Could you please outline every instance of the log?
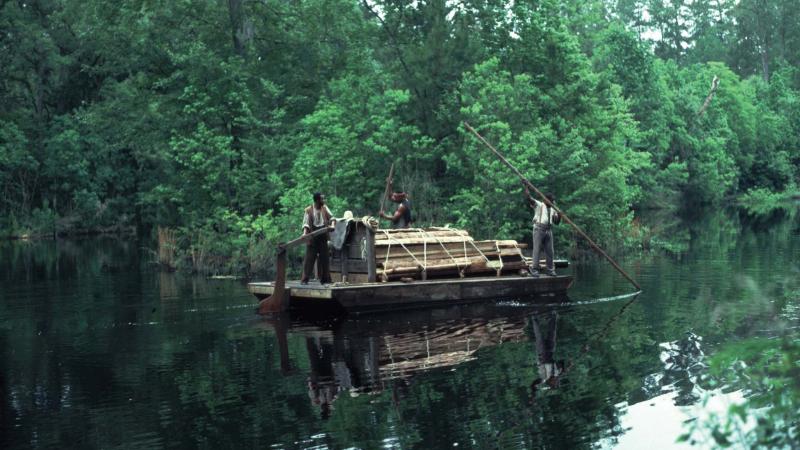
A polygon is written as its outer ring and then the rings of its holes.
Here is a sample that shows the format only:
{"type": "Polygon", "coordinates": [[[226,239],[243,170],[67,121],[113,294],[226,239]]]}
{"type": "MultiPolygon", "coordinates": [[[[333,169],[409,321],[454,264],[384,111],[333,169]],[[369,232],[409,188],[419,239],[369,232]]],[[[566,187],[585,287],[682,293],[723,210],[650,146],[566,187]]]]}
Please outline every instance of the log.
{"type": "Polygon", "coordinates": [[[513,249],[503,248],[499,251],[493,250],[483,251],[479,251],[473,248],[467,248],[466,255],[463,249],[445,251],[442,248],[430,247],[427,252],[414,250],[407,252],[401,248],[402,251],[398,252],[393,251],[389,253],[387,258],[387,253],[383,252],[376,256],[378,263],[387,259],[391,260],[402,258],[407,258],[411,259],[412,255],[418,259],[424,259],[427,254],[427,259],[432,259],[452,257],[471,257],[484,255],[488,257],[492,257],[503,256],[501,257],[523,255],[519,249],[513,249]]]}
{"type": "MultiPolygon", "coordinates": [[[[422,266],[407,266],[405,267],[397,267],[389,269],[383,271],[382,274],[390,275],[395,274],[404,274],[417,273],[422,272],[422,266]]],[[[428,266],[426,271],[429,273],[435,272],[443,270],[453,270],[451,269],[459,270],[469,266],[462,264],[439,264],[435,265],[428,266]]]]}
{"type": "MultiPolygon", "coordinates": [[[[433,252],[428,254],[426,259],[421,255],[401,255],[385,259],[379,259],[375,262],[380,266],[385,267],[403,265],[413,265],[418,261],[424,264],[436,264],[436,261],[453,261],[451,260],[461,261],[465,260],[464,254],[452,254],[452,258],[443,252],[433,252]]],[[[511,261],[514,260],[522,260],[523,256],[520,252],[513,253],[510,251],[502,251],[500,252],[489,252],[481,254],[476,252],[468,253],[466,259],[469,260],[485,260],[484,256],[490,260],[499,260],[498,257],[511,261]]]]}
{"type": "MultiPolygon", "coordinates": [[[[486,261],[481,257],[461,258],[456,258],[428,259],[425,266],[428,270],[435,270],[435,268],[442,266],[458,266],[463,267],[473,263],[486,261]]],[[[419,263],[411,258],[402,258],[402,259],[386,261],[383,265],[384,270],[387,271],[395,268],[408,267],[418,267],[422,269],[423,260],[419,259],[419,263]]]]}
{"type": "MultiPolygon", "coordinates": [[[[473,276],[497,275],[498,269],[486,267],[476,267],[470,266],[461,270],[454,267],[449,269],[443,268],[426,272],[428,279],[444,278],[462,276],[468,277],[473,276]]],[[[392,281],[397,280],[402,277],[413,277],[417,280],[421,280],[422,271],[418,270],[411,270],[408,272],[397,272],[380,275],[384,281],[392,281]]],[[[500,272],[506,275],[511,274],[515,274],[521,270],[527,268],[527,265],[521,265],[517,263],[512,265],[504,265],[500,272]]]]}
{"type": "Polygon", "coordinates": [[[398,239],[415,238],[419,237],[420,238],[427,236],[446,237],[470,237],[468,232],[464,230],[438,231],[411,231],[407,229],[400,230],[380,230],[376,231],[376,241],[379,240],[393,238],[398,239]]]}
{"type": "MultiPolygon", "coordinates": [[[[435,275],[435,272],[453,270],[463,270],[467,273],[476,273],[495,272],[498,270],[506,270],[526,268],[527,264],[523,260],[513,261],[503,261],[501,265],[500,260],[488,261],[482,258],[474,258],[467,261],[460,260],[456,263],[452,261],[439,260],[426,266],[425,271],[430,275],[435,275]]],[[[387,275],[403,273],[405,274],[422,272],[423,268],[421,265],[405,262],[398,265],[388,265],[381,273],[387,275]]]]}
{"type": "Polygon", "coordinates": [[[375,240],[375,233],[372,229],[368,228],[366,230],[366,256],[368,279],[369,282],[376,282],[376,264],[375,255],[376,251],[375,240]]]}
{"type": "MultiPolygon", "coordinates": [[[[418,253],[423,253],[427,247],[427,251],[430,251],[446,249],[451,252],[461,251],[463,255],[465,245],[464,241],[460,240],[456,242],[446,242],[442,244],[435,242],[433,243],[429,242],[425,243],[421,242],[401,245],[385,241],[377,251],[377,254],[385,256],[387,250],[392,254],[407,254],[407,252],[418,253]]],[[[524,248],[520,246],[510,245],[507,243],[516,241],[501,241],[497,244],[493,241],[466,241],[466,245],[467,251],[476,251],[476,248],[481,251],[496,251],[498,248],[505,249],[524,248]]]]}
{"type": "Polygon", "coordinates": [[[380,246],[417,244],[421,245],[425,243],[429,245],[435,245],[439,243],[461,243],[466,242],[469,246],[473,239],[467,236],[444,236],[442,237],[420,237],[396,239],[384,239],[375,241],[375,246],[380,246]]]}

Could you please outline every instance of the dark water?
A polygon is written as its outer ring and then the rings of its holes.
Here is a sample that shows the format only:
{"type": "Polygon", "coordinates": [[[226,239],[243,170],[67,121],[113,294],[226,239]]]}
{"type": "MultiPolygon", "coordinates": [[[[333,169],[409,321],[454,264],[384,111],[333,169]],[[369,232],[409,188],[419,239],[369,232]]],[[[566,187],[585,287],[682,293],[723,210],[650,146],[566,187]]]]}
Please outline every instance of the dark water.
{"type": "Polygon", "coordinates": [[[265,320],[253,315],[255,302],[240,281],[202,279],[157,273],[148,267],[149,252],[136,243],[111,239],[0,243],[0,448],[244,448],[587,448],[591,447],[670,448],[685,422],[714,407],[714,400],[737,394],[706,392],[695,381],[706,369],[705,358],[724,342],[768,333],[776,315],[796,316],[799,305],[775,302],[798,277],[800,249],[800,214],[784,211],[756,219],[740,213],[717,213],[681,222],[669,216],[649,219],[669,250],[627,256],[622,263],[641,283],[645,292],[634,299],[592,300],[631,292],[629,285],[606,264],[598,261],[578,262],[571,304],[531,306],[515,302],[492,302],[451,308],[312,321],[290,316],[265,320]]]}

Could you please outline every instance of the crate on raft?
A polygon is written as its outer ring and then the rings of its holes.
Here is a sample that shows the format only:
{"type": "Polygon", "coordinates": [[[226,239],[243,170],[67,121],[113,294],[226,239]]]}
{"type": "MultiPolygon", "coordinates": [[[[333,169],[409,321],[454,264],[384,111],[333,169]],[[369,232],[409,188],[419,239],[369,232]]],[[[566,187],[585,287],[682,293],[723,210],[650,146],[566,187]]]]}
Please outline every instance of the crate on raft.
{"type": "Polygon", "coordinates": [[[382,229],[372,230],[361,222],[356,222],[340,250],[333,249],[331,259],[332,280],[353,283],[364,282],[406,280],[425,280],[430,279],[515,274],[529,266],[522,252],[526,245],[513,240],[474,240],[466,230],[438,227],[402,229],[382,229]]]}

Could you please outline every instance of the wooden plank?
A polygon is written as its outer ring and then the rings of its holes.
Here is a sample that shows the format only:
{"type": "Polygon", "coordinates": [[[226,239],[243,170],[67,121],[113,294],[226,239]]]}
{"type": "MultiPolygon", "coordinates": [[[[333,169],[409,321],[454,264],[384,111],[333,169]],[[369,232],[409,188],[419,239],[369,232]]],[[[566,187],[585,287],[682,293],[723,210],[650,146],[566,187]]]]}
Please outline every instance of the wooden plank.
{"type": "MultiPolygon", "coordinates": [[[[346,283],[347,279],[348,273],[349,258],[346,257],[340,258],[341,275],[340,280],[346,283]]],[[[342,254],[347,255],[347,249],[350,245],[344,244],[342,254]]]]}
{"type": "Polygon", "coordinates": [[[376,268],[375,253],[376,249],[375,240],[375,235],[372,229],[366,228],[366,258],[367,266],[368,282],[375,282],[376,278],[376,268]]]}
{"type": "MultiPolygon", "coordinates": [[[[384,241],[376,252],[379,255],[385,256],[387,250],[390,255],[395,254],[403,254],[409,252],[422,254],[427,244],[428,251],[442,250],[446,249],[451,252],[464,251],[465,244],[468,252],[470,251],[474,252],[478,250],[482,252],[494,251],[498,250],[498,245],[493,241],[464,241],[459,239],[454,242],[443,242],[443,243],[427,241],[422,241],[400,245],[399,243],[384,241]]],[[[500,250],[512,250],[524,248],[521,244],[511,245],[504,243],[499,243],[500,250]]]]}
{"type": "MultiPolygon", "coordinates": [[[[360,273],[349,272],[347,276],[347,282],[351,285],[366,283],[368,283],[368,276],[366,272],[360,273]]],[[[336,277],[341,276],[339,272],[332,271],[331,274],[332,277],[336,277]]]]}
{"type": "MultiPolygon", "coordinates": [[[[430,252],[426,255],[420,254],[411,254],[407,253],[398,255],[390,255],[389,259],[377,257],[377,263],[379,266],[388,264],[395,265],[402,262],[406,262],[412,264],[418,261],[423,263],[427,260],[430,265],[432,261],[445,260],[450,261],[454,260],[459,261],[465,260],[465,256],[463,252],[450,252],[449,254],[441,251],[430,252]]],[[[523,256],[520,251],[512,249],[510,250],[504,250],[500,252],[486,252],[468,251],[466,255],[466,260],[470,260],[475,258],[484,259],[484,256],[491,260],[497,260],[499,255],[505,260],[507,258],[515,258],[519,261],[523,256]]]]}
{"type": "MultiPolygon", "coordinates": [[[[454,257],[464,257],[465,253],[463,248],[445,250],[441,247],[437,245],[428,245],[427,251],[418,250],[416,247],[406,250],[401,247],[393,248],[388,253],[389,259],[409,257],[413,256],[421,259],[427,256],[430,260],[439,257],[449,257],[450,254],[454,257]]],[[[486,255],[487,256],[496,256],[500,255],[504,256],[517,255],[522,255],[521,249],[505,248],[501,248],[500,252],[495,249],[478,250],[468,245],[466,252],[466,257],[486,255]]],[[[376,256],[379,260],[386,258],[387,252],[377,252],[376,256]]]]}
{"type": "Polygon", "coordinates": [[[283,244],[279,244],[279,246],[287,250],[292,248],[302,243],[306,242],[319,235],[328,233],[330,230],[330,228],[326,227],[325,228],[321,228],[310,233],[301,236],[293,240],[283,244]]]}
{"type": "Polygon", "coordinates": [[[393,233],[388,230],[378,230],[376,233],[376,241],[391,239],[421,239],[427,237],[435,237],[439,238],[450,237],[456,237],[460,238],[464,237],[469,238],[469,233],[464,230],[438,231],[424,232],[426,231],[418,232],[405,230],[393,233]]]}
{"type": "Polygon", "coordinates": [[[274,290],[274,286],[272,282],[268,283],[248,283],[248,289],[252,294],[261,295],[271,295],[274,290]]]}
{"type": "Polygon", "coordinates": [[[376,246],[383,247],[391,245],[409,244],[411,245],[416,244],[421,245],[424,243],[432,244],[443,243],[461,243],[466,242],[469,247],[469,242],[474,241],[469,237],[441,237],[437,238],[431,237],[415,237],[413,238],[391,239],[383,239],[375,242],[376,246]]]}
{"type": "MultiPolygon", "coordinates": [[[[489,274],[496,274],[499,270],[503,276],[512,275],[518,275],[520,270],[526,269],[528,266],[514,265],[510,265],[506,264],[502,269],[498,268],[482,266],[471,266],[463,267],[459,270],[455,266],[447,267],[442,266],[426,271],[426,279],[443,279],[448,278],[453,279],[457,279],[463,274],[465,278],[485,276],[489,274]]],[[[401,278],[408,277],[418,280],[422,280],[422,273],[421,269],[410,268],[392,269],[385,273],[379,272],[387,281],[397,280],[401,278]]]]}
{"type": "MultiPolygon", "coordinates": [[[[347,265],[348,269],[347,273],[367,273],[368,271],[367,262],[363,260],[359,259],[347,259],[347,265]]],[[[342,260],[338,258],[331,260],[331,269],[334,271],[338,271],[341,273],[342,260]]]]}
{"type": "Polygon", "coordinates": [[[334,288],[319,286],[320,287],[297,286],[291,288],[291,296],[297,298],[306,298],[324,300],[329,300],[333,298],[334,288]]]}
{"type": "MultiPolygon", "coordinates": [[[[536,278],[516,276],[505,276],[501,277],[479,277],[459,279],[452,278],[439,280],[417,281],[409,283],[398,282],[372,283],[353,285],[320,285],[315,283],[310,285],[302,285],[297,282],[288,283],[287,289],[290,289],[293,297],[325,300],[330,299],[340,299],[349,297],[354,301],[365,305],[375,302],[370,297],[376,297],[380,302],[401,303],[415,299],[429,300],[446,299],[457,300],[482,297],[484,295],[494,298],[507,295],[516,295],[563,291],[567,289],[573,281],[571,276],[544,277],[536,278]]],[[[253,294],[267,295],[271,294],[272,283],[249,283],[248,288],[253,294]]]]}
{"type": "Polygon", "coordinates": [[[462,303],[468,301],[493,300],[535,295],[564,293],[572,283],[572,276],[534,278],[528,277],[481,277],[473,279],[450,279],[445,282],[435,280],[406,283],[393,282],[365,285],[361,288],[345,289],[335,292],[334,297],[343,307],[350,309],[385,307],[391,308],[404,307],[415,304],[462,303]]]}

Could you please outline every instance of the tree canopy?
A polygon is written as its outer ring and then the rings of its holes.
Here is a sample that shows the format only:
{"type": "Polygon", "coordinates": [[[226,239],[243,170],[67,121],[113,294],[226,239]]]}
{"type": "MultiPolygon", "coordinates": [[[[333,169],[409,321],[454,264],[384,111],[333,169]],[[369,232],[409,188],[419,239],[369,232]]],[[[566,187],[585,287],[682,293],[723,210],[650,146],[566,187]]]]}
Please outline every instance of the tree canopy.
{"type": "Polygon", "coordinates": [[[523,237],[529,225],[519,185],[460,125],[466,119],[510,157],[535,185],[554,192],[561,206],[604,243],[620,242],[630,235],[632,209],[646,207],[670,208],[719,203],[747,192],[783,192],[795,190],[800,176],[800,29],[796,27],[800,6],[794,1],[732,0],[544,0],[512,3],[490,0],[404,2],[391,0],[274,2],[247,0],[142,1],[5,0],[0,2],[0,226],[7,235],[137,226],[141,231],[161,226],[179,229],[184,248],[211,245],[217,253],[251,252],[261,242],[273,242],[296,233],[299,215],[315,190],[327,193],[335,213],[376,214],[388,166],[397,162],[396,185],[411,194],[419,224],[458,224],[481,236],[523,237]],[[708,108],[699,113],[715,76],[721,80],[708,108]]]}

